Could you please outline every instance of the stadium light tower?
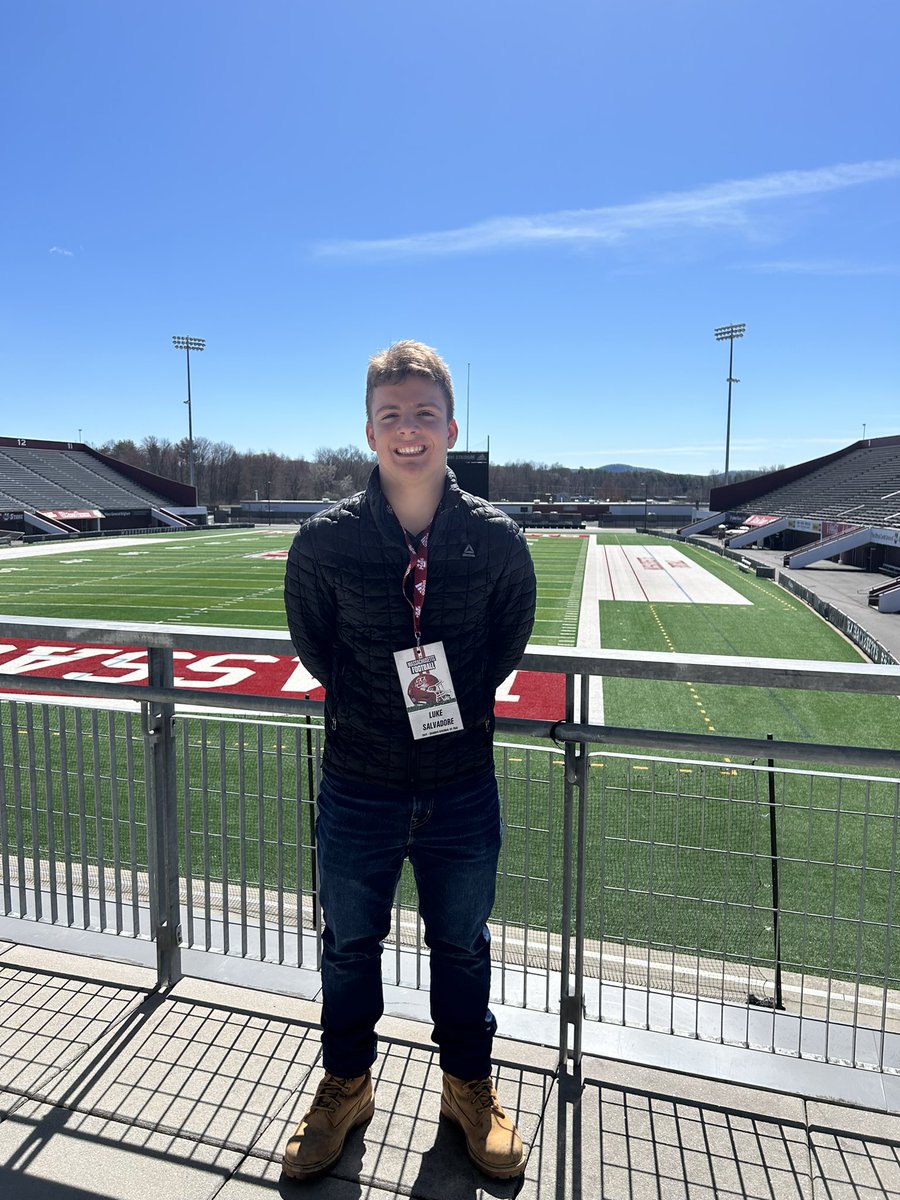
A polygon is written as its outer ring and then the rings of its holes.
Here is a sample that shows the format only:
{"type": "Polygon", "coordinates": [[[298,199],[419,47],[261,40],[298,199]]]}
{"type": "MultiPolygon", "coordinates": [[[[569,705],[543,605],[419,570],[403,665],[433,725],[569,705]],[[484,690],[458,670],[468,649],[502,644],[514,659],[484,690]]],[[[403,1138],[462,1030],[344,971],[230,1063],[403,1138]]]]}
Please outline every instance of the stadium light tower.
{"type": "Polygon", "coordinates": [[[183,402],[188,406],[189,480],[191,486],[195,487],[195,476],[192,422],[191,382],[190,371],[190,351],[203,351],[205,347],[205,339],[186,336],[173,336],[172,341],[175,348],[179,350],[183,349],[186,353],[187,375],[187,399],[183,402]]]}
{"type": "Polygon", "coordinates": [[[727,487],[729,479],[730,441],[732,396],[732,384],[741,381],[733,377],[733,346],[735,338],[742,338],[746,327],[744,323],[715,328],[715,339],[720,341],[729,340],[730,345],[729,356],[729,362],[727,412],[725,454],[724,483],[727,487]]]}

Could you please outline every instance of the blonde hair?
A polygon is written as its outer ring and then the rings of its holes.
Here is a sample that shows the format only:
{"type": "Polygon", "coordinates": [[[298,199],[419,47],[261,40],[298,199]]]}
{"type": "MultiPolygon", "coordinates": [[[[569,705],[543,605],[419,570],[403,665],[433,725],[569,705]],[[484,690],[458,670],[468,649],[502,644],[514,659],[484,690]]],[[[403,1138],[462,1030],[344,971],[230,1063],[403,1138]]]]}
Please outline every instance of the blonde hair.
{"type": "Polygon", "coordinates": [[[434,349],[422,343],[410,340],[405,340],[396,343],[372,356],[368,366],[366,390],[366,415],[371,420],[371,401],[375,388],[384,384],[396,384],[411,376],[417,376],[432,380],[441,389],[446,402],[448,421],[454,416],[454,394],[450,370],[434,349]]]}

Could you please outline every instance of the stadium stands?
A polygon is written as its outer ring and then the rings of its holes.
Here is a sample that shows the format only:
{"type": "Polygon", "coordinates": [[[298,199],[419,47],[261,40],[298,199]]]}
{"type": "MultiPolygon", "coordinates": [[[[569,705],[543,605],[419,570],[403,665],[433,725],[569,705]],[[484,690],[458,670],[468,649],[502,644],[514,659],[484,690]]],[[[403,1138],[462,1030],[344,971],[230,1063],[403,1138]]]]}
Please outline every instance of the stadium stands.
{"type": "Polygon", "coordinates": [[[195,489],[119,462],[88,447],[75,444],[26,439],[0,438],[0,527],[21,533],[68,534],[109,531],[128,528],[185,527],[192,522],[177,514],[180,509],[205,520],[205,510],[197,507],[195,489]]]}
{"type": "Polygon", "coordinates": [[[835,457],[803,464],[808,470],[783,483],[777,478],[789,472],[777,472],[727,487],[713,489],[709,506],[723,511],[739,507],[744,511],[780,516],[847,522],[859,525],[881,525],[900,528],[900,436],[857,443],[835,457]]]}
{"type": "Polygon", "coordinates": [[[125,480],[104,463],[93,459],[85,452],[8,447],[1,447],[0,452],[0,474],[6,494],[15,493],[16,501],[38,508],[55,508],[144,506],[166,504],[166,497],[125,480]]]}
{"type": "Polygon", "coordinates": [[[715,527],[731,551],[757,544],[784,551],[783,565],[796,569],[827,559],[870,570],[900,571],[900,436],[860,441],[829,455],[710,491],[710,515],[680,530],[683,537],[708,533],[715,527]]]}

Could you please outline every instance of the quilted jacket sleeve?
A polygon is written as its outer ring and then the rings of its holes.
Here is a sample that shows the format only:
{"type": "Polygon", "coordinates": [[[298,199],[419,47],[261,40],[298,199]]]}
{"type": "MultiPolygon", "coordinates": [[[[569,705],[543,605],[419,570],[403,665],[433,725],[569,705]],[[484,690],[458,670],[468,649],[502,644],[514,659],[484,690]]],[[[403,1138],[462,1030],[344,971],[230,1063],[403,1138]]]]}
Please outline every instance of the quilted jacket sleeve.
{"type": "Polygon", "coordinates": [[[326,580],[316,554],[314,523],[309,521],[296,535],[289,554],[285,580],[285,605],[290,635],[301,662],[322,684],[327,686],[331,673],[335,641],[336,607],[334,592],[326,580]]]}
{"type": "Polygon", "coordinates": [[[520,531],[507,527],[508,554],[491,598],[491,613],[492,643],[491,663],[492,669],[491,685],[495,690],[516,666],[524,653],[534,624],[536,600],[536,583],[533,562],[525,539],[520,531]]]}

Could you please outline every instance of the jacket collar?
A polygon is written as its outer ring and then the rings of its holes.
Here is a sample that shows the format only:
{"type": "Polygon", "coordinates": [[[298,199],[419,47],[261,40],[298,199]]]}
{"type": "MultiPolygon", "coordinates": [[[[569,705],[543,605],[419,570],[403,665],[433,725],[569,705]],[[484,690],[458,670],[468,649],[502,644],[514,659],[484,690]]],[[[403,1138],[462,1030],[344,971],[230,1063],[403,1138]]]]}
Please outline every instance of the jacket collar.
{"type": "MultiPolygon", "coordinates": [[[[365,501],[382,535],[392,540],[402,539],[399,523],[388,503],[381,488],[379,469],[376,465],[370,475],[365,492],[365,501]]],[[[447,467],[443,495],[436,510],[435,517],[445,512],[456,509],[459,505],[463,494],[452,470],[447,467]]]]}

